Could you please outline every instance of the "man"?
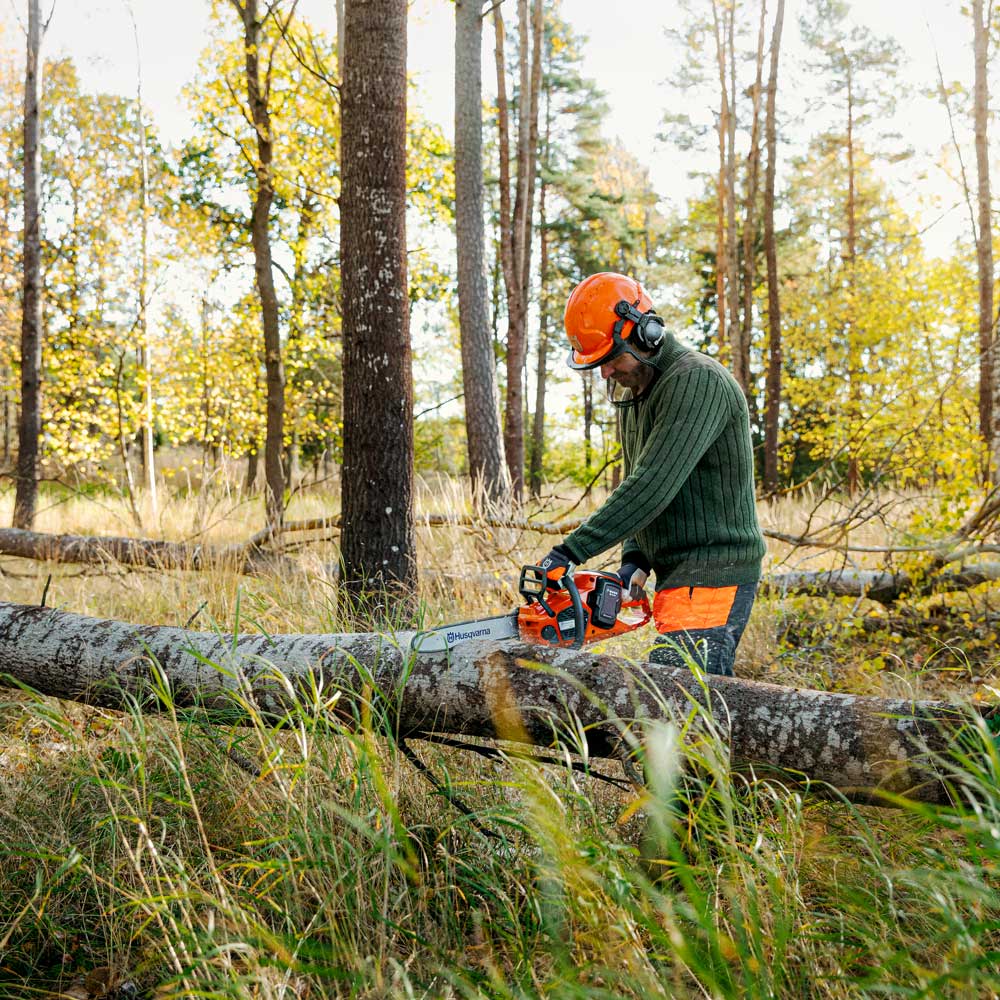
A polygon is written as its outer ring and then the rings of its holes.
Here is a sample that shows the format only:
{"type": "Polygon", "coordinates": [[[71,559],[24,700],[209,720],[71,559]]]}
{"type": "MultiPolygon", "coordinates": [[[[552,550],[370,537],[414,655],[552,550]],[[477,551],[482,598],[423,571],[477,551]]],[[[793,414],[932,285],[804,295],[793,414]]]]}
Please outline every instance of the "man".
{"type": "Polygon", "coordinates": [[[571,565],[579,565],[621,542],[623,563],[618,573],[626,590],[641,587],[650,571],[655,573],[654,621],[662,638],[649,657],[654,662],[680,666],[695,660],[709,673],[732,675],[736,649],[753,604],[765,547],[756,516],[752,453],[746,400],[736,380],[716,361],[677,342],[664,328],[640,282],[619,273],[597,273],[583,280],[568,297],[564,321],[571,348],[567,364],[580,372],[599,368],[619,415],[626,478],[600,508],[550,552],[541,563],[554,587],[571,565]]]}

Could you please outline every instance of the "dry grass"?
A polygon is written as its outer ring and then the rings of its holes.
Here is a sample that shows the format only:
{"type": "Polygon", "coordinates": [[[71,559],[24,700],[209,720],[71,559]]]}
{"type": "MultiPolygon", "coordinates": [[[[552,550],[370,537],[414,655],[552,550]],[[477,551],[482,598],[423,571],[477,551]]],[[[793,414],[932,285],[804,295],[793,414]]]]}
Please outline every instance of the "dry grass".
{"type": "MultiPolygon", "coordinates": [[[[515,760],[499,764],[425,745],[417,751],[500,839],[489,839],[427,785],[378,721],[347,731],[319,705],[304,702],[284,729],[223,730],[178,710],[155,720],[10,695],[0,705],[0,998],[52,995],[172,997],[851,997],[889,991],[905,996],[985,997],[998,995],[1000,816],[996,752],[986,736],[976,754],[949,763],[975,788],[975,809],[893,812],[809,799],[772,781],[736,787],[710,745],[686,794],[668,779],[676,761],[668,731],[650,745],[662,763],[651,796],[642,799],[562,769],[515,760]],[[687,839],[676,821],[679,793],[699,802],[697,837],[687,839]],[[263,767],[259,778],[241,771],[219,748],[234,743],[263,767]]],[[[243,629],[328,632],[338,627],[335,585],[324,568],[337,557],[329,539],[299,551],[302,575],[284,579],[92,569],[2,560],[2,597],[35,604],[51,574],[47,603],[82,613],[139,621],[231,628],[238,604],[243,629]]],[[[857,626],[873,609],[865,601],[761,600],[740,650],[740,674],[785,683],[887,693],[969,695],[991,680],[996,650],[978,656],[975,675],[950,669],[943,654],[922,669],[912,659],[924,638],[900,643],[857,626]]],[[[517,602],[508,580],[552,545],[551,535],[479,527],[418,528],[422,613],[427,623],[496,612],[517,602]]],[[[148,534],[174,539],[241,540],[262,522],[262,509],[241,496],[237,476],[219,477],[207,494],[172,498],[148,534]]],[[[101,534],[134,532],[124,503],[71,497],[44,510],[40,528],[101,534]]],[[[421,483],[418,510],[468,510],[468,499],[455,483],[421,483]]],[[[294,498],[290,518],[335,514],[336,493],[316,489],[294,498]]],[[[765,522],[790,533],[802,530],[809,506],[798,500],[762,511],[765,522]]],[[[641,658],[647,639],[638,633],[607,643],[608,651],[641,658]]],[[[884,539],[889,528],[870,522],[854,538],[884,539]]],[[[962,607],[973,624],[986,595],[962,607]]],[[[555,520],[568,502],[547,504],[543,519],[555,520]]],[[[10,496],[0,497],[0,521],[9,516],[10,496]]]]}

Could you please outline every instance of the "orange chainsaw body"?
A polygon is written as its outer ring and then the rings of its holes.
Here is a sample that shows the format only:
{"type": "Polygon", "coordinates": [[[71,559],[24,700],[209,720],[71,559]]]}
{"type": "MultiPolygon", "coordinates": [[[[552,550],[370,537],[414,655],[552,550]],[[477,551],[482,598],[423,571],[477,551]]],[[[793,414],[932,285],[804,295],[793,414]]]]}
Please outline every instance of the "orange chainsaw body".
{"type": "Polygon", "coordinates": [[[639,600],[629,600],[617,575],[608,573],[579,571],[572,576],[582,607],[584,626],[582,642],[577,635],[577,614],[568,588],[553,590],[539,567],[523,567],[519,590],[527,603],[518,609],[517,625],[520,636],[526,642],[559,646],[576,646],[630,632],[647,624],[652,619],[652,611],[645,591],[639,600]]]}

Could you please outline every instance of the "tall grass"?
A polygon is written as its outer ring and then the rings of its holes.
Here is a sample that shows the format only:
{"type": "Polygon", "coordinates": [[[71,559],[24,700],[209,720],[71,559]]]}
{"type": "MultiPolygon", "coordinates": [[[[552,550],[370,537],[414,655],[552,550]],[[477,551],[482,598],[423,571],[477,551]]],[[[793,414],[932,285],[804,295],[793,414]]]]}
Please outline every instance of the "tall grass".
{"type": "MultiPolygon", "coordinates": [[[[237,730],[173,704],[162,687],[163,714],[115,713],[0,691],[0,996],[309,997],[803,997],[834,998],[864,995],[986,997],[1000,995],[1000,908],[996,894],[1000,846],[1000,761],[988,730],[973,731],[942,765],[954,776],[955,807],[869,808],[731,771],[711,720],[698,716],[651,730],[636,754],[649,782],[644,790],[613,786],[589,773],[513,751],[497,761],[432,743],[403,742],[393,733],[385,699],[372,696],[346,721],[330,692],[303,691],[278,726],[249,710],[250,723],[237,730]]],[[[341,622],[332,583],[319,570],[288,581],[142,573],[92,576],[53,566],[52,601],[74,610],[140,620],[226,627],[308,631],[335,630],[341,622]]],[[[528,535],[455,529],[422,532],[421,568],[490,567],[528,560],[549,541],[528,535]]],[[[427,574],[424,617],[438,621],[503,608],[511,598],[427,574]]],[[[743,653],[743,672],[768,676],[774,655],[773,622],[788,610],[762,602],[743,653]]],[[[48,568],[18,567],[26,579],[6,579],[8,599],[36,599],[48,568]]],[[[250,531],[238,512],[214,529],[244,538],[250,531]]],[[[639,657],[644,641],[637,634],[612,647],[639,657]]],[[[618,763],[589,761],[588,768],[622,779],[618,763]]],[[[182,506],[164,516],[188,524],[194,510],[182,506]]],[[[900,667],[898,682],[919,690],[921,680],[900,667]]],[[[797,676],[794,658],[782,661],[783,678],[797,676]]],[[[435,510],[463,498],[434,496],[435,510]]],[[[69,503],[62,530],[74,527],[69,503]]]]}

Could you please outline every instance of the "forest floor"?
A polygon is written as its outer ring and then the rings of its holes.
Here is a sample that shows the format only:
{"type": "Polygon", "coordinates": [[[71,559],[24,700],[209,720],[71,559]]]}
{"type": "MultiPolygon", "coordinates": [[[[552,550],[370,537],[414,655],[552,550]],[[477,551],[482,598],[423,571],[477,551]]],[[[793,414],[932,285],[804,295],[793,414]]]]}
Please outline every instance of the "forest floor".
{"type": "MultiPolygon", "coordinates": [[[[373,726],[354,733],[316,705],[276,729],[228,730],[178,709],[156,718],[84,707],[0,688],[0,997],[40,997],[695,997],[1000,996],[1000,759],[987,733],[975,753],[963,746],[949,763],[975,793],[951,809],[862,807],[834,797],[808,796],[777,781],[733,777],[715,757],[700,761],[696,777],[670,795],[638,792],[518,755],[499,761],[431,744],[403,747],[373,726]],[[437,789],[415,765],[413,752],[437,775],[437,789]],[[261,773],[239,764],[234,749],[261,773]]],[[[970,701],[1000,699],[1000,587],[982,588],[882,606],[864,599],[761,596],[739,652],[737,672],[745,678],[852,693],[970,701]]],[[[199,629],[329,632],[342,630],[334,580],[335,542],[328,537],[292,547],[301,575],[250,578],[219,570],[170,573],[0,560],[0,598],[85,614],[199,629]]],[[[551,548],[552,535],[480,526],[418,527],[422,626],[498,612],[516,606],[516,571],[551,548]]],[[[244,541],[262,524],[261,504],[218,482],[209,490],[171,498],[156,518],[144,510],[145,537],[221,542],[244,541]]],[[[44,494],[38,530],[95,534],[138,534],[125,505],[111,497],[44,494]]],[[[765,527],[795,535],[811,518],[835,518],[834,502],[801,497],[760,508],[765,527]]],[[[769,546],[768,568],[833,567],[836,555],[775,544],[769,546]]],[[[468,505],[457,486],[437,483],[420,488],[420,513],[455,513],[468,505]]],[[[336,511],[336,493],[317,489],[294,497],[289,519],[327,516],[336,511]]],[[[854,545],[884,545],[894,526],[872,518],[850,536],[854,545]]],[[[642,660],[649,638],[638,632],[605,643],[606,651],[642,660]]],[[[536,520],[559,521],[577,499],[567,494],[539,506],[536,520]]],[[[897,519],[925,499],[914,496],[892,504],[897,519]]],[[[9,523],[10,495],[0,497],[0,523],[9,523]]]]}

